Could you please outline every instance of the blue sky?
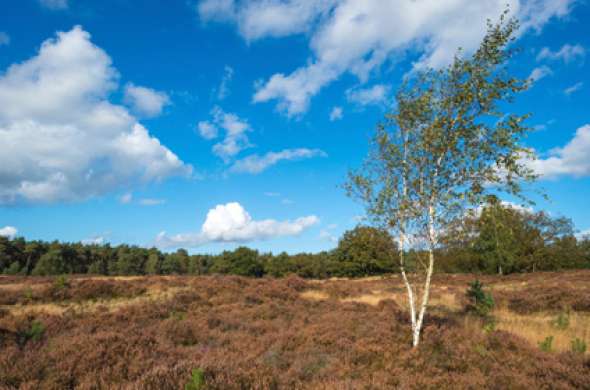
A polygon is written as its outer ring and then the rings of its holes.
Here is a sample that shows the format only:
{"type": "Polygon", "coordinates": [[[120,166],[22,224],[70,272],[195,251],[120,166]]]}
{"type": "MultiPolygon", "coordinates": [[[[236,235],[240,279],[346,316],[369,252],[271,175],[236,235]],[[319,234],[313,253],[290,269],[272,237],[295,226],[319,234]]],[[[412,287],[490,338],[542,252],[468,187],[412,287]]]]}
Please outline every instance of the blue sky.
{"type": "MultiPolygon", "coordinates": [[[[363,209],[345,196],[341,187],[348,169],[358,167],[367,152],[367,143],[375,125],[391,105],[396,88],[405,74],[423,66],[444,67],[459,46],[470,52],[484,35],[486,18],[497,18],[507,0],[391,1],[272,0],[230,1],[147,0],[139,3],[126,0],[23,0],[2,2],[0,16],[0,234],[24,236],[29,239],[123,243],[168,247],[190,246],[192,252],[217,252],[243,243],[265,251],[317,251],[332,248],[342,232],[355,226],[363,209]]],[[[550,197],[549,203],[539,199],[536,208],[571,217],[579,231],[590,230],[590,208],[586,207],[590,186],[590,83],[587,57],[590,46],[589,9],[584,1],[510,0],[511,10],[523,24],[516,45],[523,49],[511,66],[516,75],[535,78],[532,88],[520,96],[510,109],[520,113],[533,113],[528,124],[537,128],[526,141],[542,157],[535,167],[542,177],[538,184],[550,197]]]]}

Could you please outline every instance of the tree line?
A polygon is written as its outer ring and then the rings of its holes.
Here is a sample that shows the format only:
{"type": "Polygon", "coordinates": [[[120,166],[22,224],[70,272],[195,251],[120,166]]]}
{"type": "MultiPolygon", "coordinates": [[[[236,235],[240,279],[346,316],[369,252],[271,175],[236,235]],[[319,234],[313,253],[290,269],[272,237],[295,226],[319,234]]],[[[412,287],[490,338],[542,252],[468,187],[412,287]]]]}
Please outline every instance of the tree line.
{"type": "MultiPolygon", "coordinates": [[[[21,237],[13,238],[0,237],[0,273],[12,275],[40,275],[81,274],[112,275],[189,274],[195,275],[228,274],[257,277],[265,276],[280,277],[293,274],[306,278],[359,277],[392,273],[399,271],[398,246],[392,236],[385,230],[367,226],[358,226],[344,233],[333,250],[316,253],[279,254],[265,253],[245,247],[216,254],[190,254],[183,248],[169,254],[153,248],[124,245],[119,246],[58,242],[28,241],[21,237]]],[[[590,237],[577,238],[571,220],[563,217],[552,217],[545,212],[531,212],[504,205],[492,197],[485,206],[457,221],[442,235],[441,243],[436,250],[438,258],[436,272],[502,274],[582,268],[590,268],[590,237]]],[[[426,254],[422,249],[406,249],[406,267],[411,273],[426,254]]]]}

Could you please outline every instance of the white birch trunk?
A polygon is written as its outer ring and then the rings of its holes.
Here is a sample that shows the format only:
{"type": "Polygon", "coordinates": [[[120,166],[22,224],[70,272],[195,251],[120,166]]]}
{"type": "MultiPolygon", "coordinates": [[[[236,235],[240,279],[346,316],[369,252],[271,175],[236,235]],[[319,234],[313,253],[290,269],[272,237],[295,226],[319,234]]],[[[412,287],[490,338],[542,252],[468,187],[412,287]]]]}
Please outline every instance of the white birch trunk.
{"type": "Polygon", "coordinates": [[[417,318],[413,327],[413,347],[415,348],[419,345],[421,332],[426,311],[428,304],[431,285],[431,281],[434,265],[434,248],[436,240],[435,236],[434,219],[434,208],[431,204],[429,207],[428,226],[429,246],[428,250],[429,256],[429,262],[426,274],[422,296],[422,300],[417,318]]]}

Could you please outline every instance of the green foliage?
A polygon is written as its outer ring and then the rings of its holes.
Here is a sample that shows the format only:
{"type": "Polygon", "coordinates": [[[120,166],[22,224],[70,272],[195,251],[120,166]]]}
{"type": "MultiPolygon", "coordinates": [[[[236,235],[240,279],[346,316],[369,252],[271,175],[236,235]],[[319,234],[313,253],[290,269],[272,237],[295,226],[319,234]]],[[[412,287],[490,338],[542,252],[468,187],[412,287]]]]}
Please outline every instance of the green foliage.
{"type": "Polygon", "coordinates": [[[394,266],[397,253],[397,248],[392,237],[386,230],[365,226],[358,226],[351,230],[345,232],[334,252],[334,259],[337,263],[337,272],[342,276],[350,276],[373,275],[393,272],[395,268],[394,266]]]}
{"type": "Polygon", "coordinates": [[[574,353],[584,354],[586,352],[587,348],[587,347],[586,343],[582,340],[578,338],[576,338],[571,341],[571,351],[574,353]]]}
{"type": "Polygon", "coordinates": [[[506,274],[518,272],[527,272],[541,270],[556,270],[586,267],[588,257],[590,250],[586,240],[576,240],[572,221],[563,217],[551,217],[546,213],[521,210],[503,204],[495,197],[489,197],[480,214],[472,213],[455,220],[441,238],[442,245],[439,254],[439,270],[445,272],[477,272],[506,274]]]}
{"type": "Polygon", "coordinates": [[[18,261],[15,261],[10,264],[10,265],[5,271],[6,274],[11,275],[17,275],[20,273],[21,269],[20,265],[18,261]]]}
{"type": "Polygon", "coordinates": [[[258,251],[250,249],[246,247],[240,247],[233,251],[224,251],[220,256],[219,260],[215,262],[211,268],[211,273],[232,274],[246,276],[261,277],[264,273],[264,268],[258,258],[258,251]]]}
{"type": "Polygon", "coordinates": [[[24,298],[28,301],[32,301],[33,299],[33,291],[31,287],[29,286],[24,290],[23,294],[24,298]]]}
{"type": "Polygon", "coordinates": [[[553,348],[552,344],[553,342],[554,337],[552,336],[547,336],[543,341],[539,343],[539,346],[542,351],[547,352],[551,352],[553,348]]]}
{"type": "Polygon", "coordinates": [[[29,327],[19,333],[20,339],[21,344],[24,344],[30,341],[36,342],[41,340],[45,332],[45,327],[43,323],[37,320],[31,322],[29,327]]]}
{"type": "Polygon", "coordinates": [[[192,370],[191,375],[191,379],[185,384],[184,389],[187,390],[200,390],[204,388],[205,382],[204,372],[201,368],[197,368],[192,370]]]}
{"type": "Polygon", "coordinates": [[[53,284],[54,289],[58,290],[62,290],[67,288],[71,286],[69,280],[66,275],[60,275],[54,279],[53,284]]]}
{"type": "Polygon", "coordinates": [[[70,272],[67,265],[66,254],[63,249],[53,245],[53,247],[47,252],[41,256],[35,267],[32,272],[33,275],[38,275],[42,276],[49,275],[55,275],[62,274],[70,272]]]}
{"type": "Polygon", "coordinates": [[[561,312],[553,322],[552,320],[552,325],[556,328],[562,330],[564,330],[568,328],[570,323],[569,317],[569,313],[561,312]]]}
{"type": "Polygon", "coordinates": [[[474,280],[470,285],[466,293],[467,299],[468,297],[470,301],[470,305],[468,306],[468,310],[475,313],[480,316],[487,317],[490,313],[494,307],[495,303],[491,293],[486,293],[483,289],[483,284],[478,280],[474,280]]]}

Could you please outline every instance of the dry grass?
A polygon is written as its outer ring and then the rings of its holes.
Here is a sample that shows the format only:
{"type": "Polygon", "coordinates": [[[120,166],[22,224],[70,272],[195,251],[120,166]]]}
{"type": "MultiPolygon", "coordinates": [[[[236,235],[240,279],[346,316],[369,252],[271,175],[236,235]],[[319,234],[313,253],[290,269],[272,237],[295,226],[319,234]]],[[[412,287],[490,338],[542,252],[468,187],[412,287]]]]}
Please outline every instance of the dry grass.
{"type": "Polygon", "coordinates": [[[553,336],[553,341],[552,345],[554,350],[562,352],[571,351],[571,342],[576,338],[583,340],[587,343],[590,343],[590,314],[572,312],[568,314],[569,324],[563,329],[555,325],[558,314],[552,313],[539,313],[524,315],[520,315],[510,311],[502,309],[503,310],[495,310],[493,314],[497,321],[496,328],[500,330],[504,330],[523,338],[535,346],[539,345],[547,336],[553,336]]]}

